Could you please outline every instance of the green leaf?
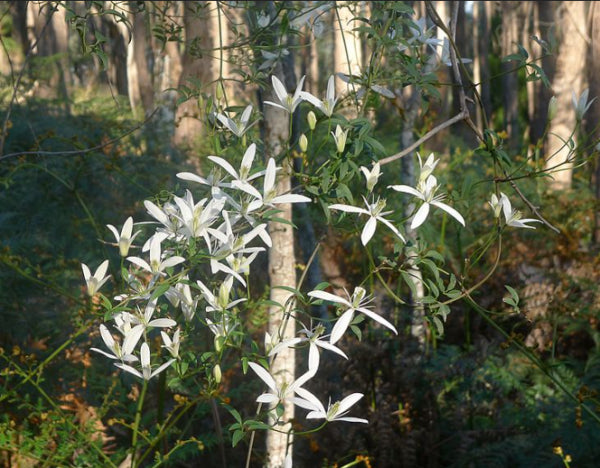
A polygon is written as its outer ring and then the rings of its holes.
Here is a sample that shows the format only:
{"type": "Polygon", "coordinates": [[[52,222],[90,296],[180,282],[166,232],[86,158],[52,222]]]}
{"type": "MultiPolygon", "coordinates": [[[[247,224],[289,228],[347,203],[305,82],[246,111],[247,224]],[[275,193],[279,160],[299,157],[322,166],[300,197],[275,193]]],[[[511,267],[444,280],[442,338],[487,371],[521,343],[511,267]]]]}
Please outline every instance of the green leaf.
{"type": "Polygon", "coordinates": [[[244,436],[244,432],[240,430],[236,430],[233,434],[232,439],[232,447],[234,447],[242,440],[244,436]]]}
{"type": "Polygon", "coordinates": [[[341,183],[337,185],[336,192],[336,196],[339,198],[343,198],[347,200],[352,204],[354,203],[354,200],[351,192],[347,186],[347,185],[341,183]]]}

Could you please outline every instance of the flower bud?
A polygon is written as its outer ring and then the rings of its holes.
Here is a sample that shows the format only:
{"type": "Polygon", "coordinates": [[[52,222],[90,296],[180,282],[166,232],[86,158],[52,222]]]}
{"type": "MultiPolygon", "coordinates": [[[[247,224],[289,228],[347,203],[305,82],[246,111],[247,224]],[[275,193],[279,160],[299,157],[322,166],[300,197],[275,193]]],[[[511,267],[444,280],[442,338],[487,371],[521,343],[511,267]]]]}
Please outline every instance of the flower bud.
{"type": "Polygon", "coordinates": [[[557,111],[557,98],[553,95],[549,102],[548,109],[548,119],[549,121],[553,120],[556,115],[557,111]]]}
{"type": "Polygon", "coordinates": [[[305,153],[307,150],[308,144],[308,140],[305,134],[302,134],[299,139],[299,146],[302,152],[305,153]]]}
{"type": "Polygon", "coordinates": [[[222,375],[221,369],[219,364],[216,364],[214,368],[213,369],[213,376],[217,384],[221,383],[222,375]]]}
{"type": "Polygon", "coordinates": [[[317,119],[315,114],[313,111],[309,111],[307,118],[308,124],[311,131],[315,129],[317,121],[317,119]]]}
{"type": "Polygon", "coordinates": [[[222,81],[218,81],[216,88],[216,98],[219,102],[224,97],[225,93],[222,81]]]}

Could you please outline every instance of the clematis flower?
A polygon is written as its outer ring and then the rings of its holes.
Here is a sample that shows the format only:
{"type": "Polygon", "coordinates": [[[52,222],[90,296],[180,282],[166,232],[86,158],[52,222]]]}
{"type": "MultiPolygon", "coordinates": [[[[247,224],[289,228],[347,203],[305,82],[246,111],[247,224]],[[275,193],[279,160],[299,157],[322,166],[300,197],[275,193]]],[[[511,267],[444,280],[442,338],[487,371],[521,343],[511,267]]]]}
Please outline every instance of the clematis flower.
{"type": "Polygon", "coordinates": [[[239,138],[242,138],[243,136],[249,128],[248,124],[252,111],[253,105],[248,105],[242,113],[238,123],[224,114],[216,113],[216,118],[229,130],[235,135],[239,138]]]}
{"type": "Polygon", "coordinates": [[[366,167],[361,166],[360,169],[364,175],[366,180],[366,184],[368,192],[372,192],[372,191],[378,180],[381,175],[380,166],[379,161],[373,165],[373,169],[369,171],[366,167]]]}
{"type": "Polygon", "coordinates": [[[83,263],[81,265],[84,276],[86,282],[88,295],[92,298],[110,277],[110,275],[105,275],[109,264],[109,260],[105,260],[104,263],[103,261],[92,276],[91,272],[87,265],[83,263]]]}
{"type": "Polygon", "coordinates": [[[282,109],[290,114],[294,112],[303,99],[301,95],[303,84],[305,79],[305,75],[301,78],[293,95],[289,95],[281,81],[274,75],[272,75],[272,81],[274,92],[281,103],[277,103],[270,101],[264,101],[264,103],[282,109]]]}
{"type": "Polygon", "coordinates": [[[367,297],[365,289],[361,287],[356,287],[351,297],[346,291],[348,298],[344,298],[321,290],[315,290],[308,293],[308,296],[336,303],[346,307],[346,309],[336,322],[331,333],[330,342],[332,344],[336,343],[343,335],[353,318],[355,312],[360,312],[391,330],[396,334],[398,333],[394,326],[385,319],[367,308],[368,303],[372,300],[367,297]]]}
{"type": "Polygon", "coordinates": [[[354,393],[333,404],[329,403],[326,411],[324,407],[320,401],[309,392],[307,392],[303,389],[298,389],[298,394],[304,399],[312,404],[314,409],[305,417],[308,419],[324,419],[328,422],[340,421],[362,423],[368,423],[367,419],[345,416],[351,407],[359,401],[364,395],[360,393],[354,393]]]}
{"type": "Polygon", "coordinates": [[[231,175],[238,184],[245,184],[264,174],[264,171],[260,171],[250,175],[250,173],[256,152],[256,144],[252,143],[245,152],[240,165],[239,174],[229,162],[222,158],[217,156],[210,156],[207,158],[218,165],[231,175]]]}
{"type": "Polygon", "coordinates": [[[277,195],[275,184],[277,168],[274,158],[270,158],[267,164],[264,180],[263,190],[262,194],[250,184],[244,184],[234,181],[233,185],[243,191],[255,197],[255,200],[252,201],[247,208],[247,212],[253,211],[265,205],[272,206],[276,204],[308,202],[312,200],[305,196],[297,194],[287,194],[277,195]]]}
{"type": "Polygon", "coordinates": [[[572,93],[572,100],[576,115],[577,120],[581,120],[590,107],[593,102],[596,98],[594,98],[588,102],[589,94],[589,88],[586,88],[581,94],[581,95],[578,99],[574,90],[572,93]]]}
{"type": "Polygon", "coordinates": [[[324,329],[323,325],[318,325],[314,330],[310,330],[305,327],[298,332],[301,336],[284,340],[272,347],[268,354],[270,356],[274,356],[284,349],[289,348],[308,342],[309,344],[309,354],[308,365],[309,371],[314,373],[318,370],[320,358],[319,353],[319,348],[331,351],[347,359],[349,358],[341,349],[325,340],[323,335],[324,329]]]}
{"type": "Polygon", "coordinates": [[[383,199],[378,199],[374,204],[369,204],[366,198],[363,197],[367,209],[356,207],[351,205],[337,204],[330,205],[329,209],[338,210],[353,213],[365,214],[369,216],[369,218],[362,231],[361,236],[361,243],[366,246],[374,234],[376,229],[377,220],[378,221],[384,224],[397,236],[405,243],[405,239],[395,226],[388,220],[382,217],[393,212],[391,211],[383,212],[387,202],[383,199]]]}
{"type": "Polygon", "coordinates": [[[526,218],[522,218],[522,214],[519,210],[512,209],[511,202],[505,194],[501,193],[500,201],[499,202],[502,206],[503,213],[506,221],[506,225],[514,227],[521,228],[535,229],[535,227],[527,225],[526,223],[537,222],[542,222],[538,219],[526,218]]]}
{"type": "Polygon", "coordinates": [[[173,358],[177,359],[179,356],[179,350],[181,341],[180,334],[180,330],[179,328],[175,331],[172,340],[166,332],[161,331],[161,336],[164,344],[162,347],[168,350],[173,358]]]}
{"type": "MultiPolygon", "coordinates": [[[[279,388],[274,378],[263,366],[249,361],[249,366],[266,385],[270,391],[265,392],[255,400],[260,403],[271,404],[277,404],[282,401],[289,400],[303,407],[308,403],[293,396],[303,384],[314,376],[310,371],[302,375],[296,380],[289,382],[283,382],[279,388]]],[[[307,391],[305,393],[311,393],[307,391]]]]}
{"type": "Polygon", "coordinates": [[[112,353],[107,353],[106,351],[96,348],[90,348],[91,350],[99,353],[109,358],[126,362],[133,362],[138,360],[138,358],[132,354],[135,347],[141,336],[141,329],[132,329],[129,333],[125,335],[122,346],[120,346],[118,342],[116,342],[106,326],[102,323],[99,328],[101,336],[106,346],[112,353]]]}
{"type": "Polygon", "coordinates": [[[411,229],[416,229],[424,223],[429,213],[431,205],[441,209],[446,212],[454,218],[465,227],[465,221],[461,214],[453,208],[443,202],[445,195],[441,194],[437,195],[435,194],[438,188],[437,180],[433,175],[429,175],[424,181],[419,182],[416,189],[406,185],[393,185],[388,187],[396,191],[410,194],[423,201],[423,203],[415,214],[411,223],[411,229]]]}
{"type": "Polygon", "coordinates": [[[331,75],[328,81],[326,96],[323,102],[311,94],[302,90],[301,97],[312,104],[318,109],[322,111],[327,117],[331,117],[333,113],[338,98],[335,97],[335,76],[331,75]]]}
{"type": "Polygon", "coordinates": [[[120,234],[117,230],[115,226],[108,224],[107,226],[111,231],[114,235],[118,245],[120,254],[122,257],[126,257],[128,253],[132,243],[135,238],[141,231],[138,231],[134,234],[132,234],[133,230],[133,217],[128,217],[124,224],[120,234]]]}
{"type": "Polygon", "coordinates": [[[338,153],[343,153],[347,141],[348,129],[344,131],[339,124],[336,126],[335,133],[331,132],[336,144],[336,148],[338,153]]]}
{"type": "Polygon", "coordinates": [[[121,369],[145,380],[149,380],[154,377],[167,368],[176,360],[174,358],[163,364],[153,371],[152,370],[150,362],[150,350],[148,345],[145,341],[141,346],[140,353],[141,368],[142,372],[126,364],[119,363],[115,365],[121,369]]]}
{"type": "Polygon", "coordinates": [[[175,326],[178,323],[173,320],[168,318],[162,318],[152,319],[152,317],[156,308],[156,299],[149,301],[145,308],[143,315],[138,308],[138,313],[133,315],[132,320],[133,323],[138,324],[142,326],[144,330],[151,328],[166,328],[175,326]]]}
{"type": "Polygon", "coordinates": [[[161,243],[164,238],[161,236],[155,236],[150,243],[150,263],[148,263],[144,260],[138,257],[127,257],[128,261],[155,275],[163,275],[166,268],[175,266],[185,261],[185,258],[178,256],[174,256],[161,260],[161,243]]]}

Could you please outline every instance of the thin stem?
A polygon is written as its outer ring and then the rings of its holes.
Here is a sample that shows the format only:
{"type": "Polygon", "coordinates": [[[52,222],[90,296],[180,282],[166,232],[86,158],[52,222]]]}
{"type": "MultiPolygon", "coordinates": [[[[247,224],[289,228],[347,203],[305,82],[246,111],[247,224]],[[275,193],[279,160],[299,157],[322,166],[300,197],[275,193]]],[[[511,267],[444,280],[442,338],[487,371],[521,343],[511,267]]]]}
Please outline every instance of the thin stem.
{"type": "Polygon", "coordinates": [[[148,381],[144,378],[142,385],[142,389],[138,401],[133,429],[132,441],[131,448],[131,468],[135,468],[137,466],[135,462],[140,423],[144,401],[148,385],[148,381]]]}

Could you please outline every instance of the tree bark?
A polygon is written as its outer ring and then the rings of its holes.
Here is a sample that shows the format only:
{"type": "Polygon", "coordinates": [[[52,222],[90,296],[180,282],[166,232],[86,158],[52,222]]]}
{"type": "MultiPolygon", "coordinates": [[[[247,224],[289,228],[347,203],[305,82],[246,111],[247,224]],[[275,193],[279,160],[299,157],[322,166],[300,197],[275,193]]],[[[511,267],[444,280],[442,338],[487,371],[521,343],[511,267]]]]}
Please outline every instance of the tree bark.
{"type": "MultiPolygon", "coordinates": [[[[359,34],[353,31],[356,26],[354,21],[355,15],[352,8],[353,2],[344,2],[336,2],[333,12],[333,41],[334,45],[333,62],[333,66],[335,73],[341,73],[347,75],[361,76],[362,50],[359,34]]],[[[341,79],[336,79],[335,83],[337,96],[347,96],[350,92],[354,97],[349,106],[341,110],[348,118],[353,118],[357,116],[358,112],[358,103],[356,97],[356,92],[359,87],[349,83],[344,83],[341,79]]]]}
{"type": "Polygon", "coordinates": [[[576,115],[572,100],[573,92],[579,98],[583,89],[584,68],[588,39],[586,33],[586,2],[565,1],[559,9],[559,52],[557,57],[556,72],[552,83],[552,87],[557,100],[557,112],[555,118],[551,121],[546,150],[546,169],[551,172],[553,179],[550,183],[550,187],[556,190],[563,190],[570,189],[572,182],[572,173],[574,152],[566,142],[572,138],[576,144],[576,115]]]}
{"type": "MultiPolygon", "coordinates": [[[[595,157],[592,181],[592,187],[596,200],[594,212],[594,227],[592,233],[592,241],[596,246],[600,245],[600,150],[596,148],[600,140],[600,105],[596,100],[591,106],[588,112],[586,122],[586,131],[595,157]]],[[[600,47],[589,47],[587,75],[591,97],[600,96],[600,47]]],[[[600,1],[590,2],[589,21],[590,29],[589,33],[591,44],[600,44],[600,1]]]]}
{"type": "MultiPolygon", "coordinates": [[[[504,125],[514,149],[515,143],[519,141],[518,102],[518,78],[516,72],[513,71],[514,66],[514,62],[510,61],[502,63],[502,85],[504,116],[504,125]]],[[[519,13],[521,2],[515,1],[506,1],[500,3],[502,15],[501,54],[504,57],[516,51],[516,45],[519,41],[519,37],[520,17],[519,13]]]]}
{"type": "MultiPolygon", "coordinates": [[[[182,61],[182,69],[179,86],[200,87],[199,92],[208,92],[219,75],[219,70],[217,61],[213,59],[214,50],[218,45],[218,22],[217,9],[214,2],[204,1],[200,2],[185,2],[184,7],[185,46],[182,61]]],[[[197,99],[189,99],[178,106],[176,113],[176,126],[174,136],[174,143],[185,150],[190,150],[197,142],[203,131],[203,125],[200,115],[201,109],[198,109],[197,99]]]]}
{"type": "MultiPolygon", "coordinates": [[[[133,36],[132,40],[133,46],[133,59],[137,73],[137,79],[142,106],[146,116],[153,110],[154,104],[154,90],[153,77],[149,66],[148,55],[151,51],[148,40],[147,13],[147,9],[148,5],[143,5],[145,6],[134,13],[133,20],[133,25],[132,30],[133,36]]],[[[130,2],[130,9],[138,8],[138,2],[130,2]]]]}

